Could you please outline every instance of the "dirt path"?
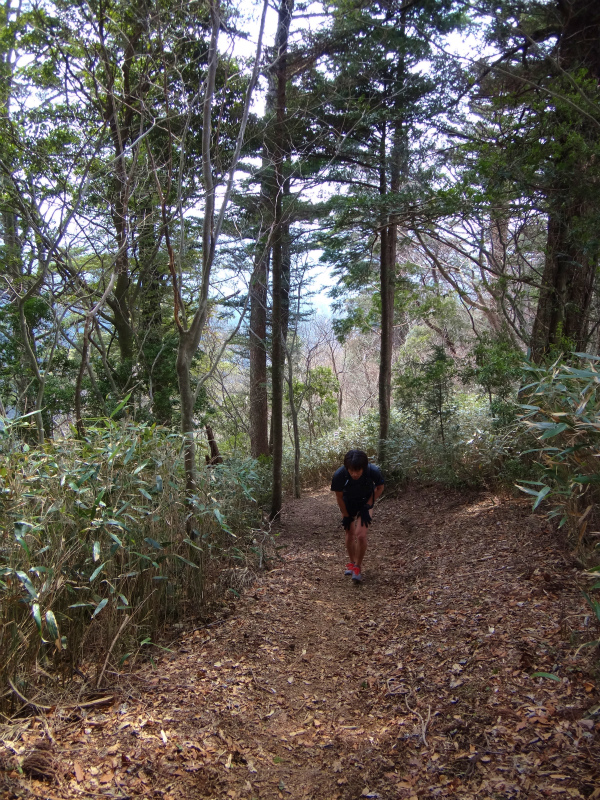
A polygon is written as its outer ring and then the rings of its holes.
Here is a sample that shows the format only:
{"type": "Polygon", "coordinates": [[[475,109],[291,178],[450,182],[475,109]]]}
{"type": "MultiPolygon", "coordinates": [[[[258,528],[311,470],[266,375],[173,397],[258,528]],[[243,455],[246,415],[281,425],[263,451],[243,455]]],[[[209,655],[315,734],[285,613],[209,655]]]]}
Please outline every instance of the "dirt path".
{"type": "MultiPolygon", "coordinates": [[[[282,562],[243,593],[231,616],[216,625],[183,635],[177,650],[130,676],[117,704],[108,709],[88,711],[85,720],[47,718],[56,742],[53,755],[60,767],[58,784],[6,776],[13,797],[153,797],[171,800],[238,798],[303,798],[351,800],[358,798],[489,798],[600,797],[599,692],[588,650],[575,657],[576,644],[593,636],[568,555],[555,543],[542,518],[530,515],[529,502],[428,488],[385,497],[378,506],[364,567],[365,583],[358,587],[342,574],[345,561],[339,513],[330,492],[323,491],[286,504],[281,524],[282,562]],[[531,676],[536,670],[555,675],[559,680],[531,676]]],[[[43,730],[40,724],[10,746],[22,755],[43,730]]]]}

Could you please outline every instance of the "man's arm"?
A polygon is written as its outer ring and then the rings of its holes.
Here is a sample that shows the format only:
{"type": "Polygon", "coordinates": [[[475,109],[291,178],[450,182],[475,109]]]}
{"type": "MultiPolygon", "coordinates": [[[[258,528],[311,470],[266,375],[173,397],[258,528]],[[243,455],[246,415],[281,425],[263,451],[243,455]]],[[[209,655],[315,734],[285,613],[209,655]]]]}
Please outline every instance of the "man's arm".
{"type": "Polygon", "coordinates": [[[371,505],[372,507],[383,492],[384,485],[383,483],[375,487],[370,499],[371,505]]]}
{"type": "Polygon", "coordinates": [[[343,517],[349,516],[343,497],[343,491],[336,491],[335,493],[337,502],[343,517]]]}

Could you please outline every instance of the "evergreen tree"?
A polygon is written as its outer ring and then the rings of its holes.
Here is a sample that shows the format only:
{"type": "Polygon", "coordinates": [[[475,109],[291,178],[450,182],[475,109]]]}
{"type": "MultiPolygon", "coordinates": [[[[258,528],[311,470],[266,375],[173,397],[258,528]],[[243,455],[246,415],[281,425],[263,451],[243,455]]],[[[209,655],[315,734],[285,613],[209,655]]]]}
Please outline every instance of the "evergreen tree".
{"type": "Polygon", "coordinates": [[[331,46],[327,59],[333,75],[325,118],[335,138],[331,156],[334,166],[327,177],[347,187],[345,194],[334,202],[338,237],[329,243],[326,255],[330,258],[335,249],[334,263],[344,289],[364,284],[374,272],[378,274],[381,341],[380,346],[379,396],[380,437],[379,459],[385,462],[385,441],[388,435],[391,400],[393,327],[399,229],[405,220],[409,198],[414,200],[417,177],[423,165],[418,146],[425,121],[439,111],[447,100],[446,92],[439,91],[441,73],[427,72],[418,67],[431,56],[430,36],[451,30],[461,20],[453,2],[432,2],[424,0],[409,3],[386,1],[365,3],[343,0],[332,5],[333,21],[329,34],[331,46]],[[346,241],[340,251],[339,232],[344,232],[346,241]]]}

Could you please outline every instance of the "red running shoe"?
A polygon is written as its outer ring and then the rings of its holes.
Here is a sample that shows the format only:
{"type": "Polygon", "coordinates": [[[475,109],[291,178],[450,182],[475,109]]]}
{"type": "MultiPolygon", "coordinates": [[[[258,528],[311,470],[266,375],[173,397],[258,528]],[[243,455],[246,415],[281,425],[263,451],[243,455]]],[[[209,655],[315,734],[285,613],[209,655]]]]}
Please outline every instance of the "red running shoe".
{"type": "Polygon", "coordinates": [[[358,565],[354,565],[352,575],[352,579],[355,583],[359,583],[362,582],[361,568],[358,565]]]}
{"type": "Polygon", "coordinates": [[[346,566],[344,576],[349,576],[353,575],[354,570],[354,566],[355,566],[353,562],[349,562],[346,566]]]}

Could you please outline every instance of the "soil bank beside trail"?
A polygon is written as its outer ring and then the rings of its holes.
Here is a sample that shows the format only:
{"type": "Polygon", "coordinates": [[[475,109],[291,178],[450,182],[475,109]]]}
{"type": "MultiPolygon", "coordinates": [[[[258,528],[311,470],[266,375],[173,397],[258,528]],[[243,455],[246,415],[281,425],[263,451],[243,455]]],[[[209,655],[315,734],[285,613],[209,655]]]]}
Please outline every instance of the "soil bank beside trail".
{"type": "MultiPolygon", "coordinates": [[[[344,577],[343,531],[333,493],[325,490],[285,503],[279,537],[283,559],[245,590],[230,616],[214,626],[183,634],[177,649],[121,680],[119,700],[111,707],[73,720],[57,712],[46,719],[53,735],[58,778],[55,784],[4,774],[9,797],[155,797],[170,800],[244,798],[297,798],[353,800],[360,798],[491,798],[600,797],[599,694],[591,647],[576,656],[577,645],[594,637],[571,559],[542,517],[532,515],[528,501],[434,488],[413,488],[385,496],[375,509],[361,586],[344,577]],[[557,679],[531,676],[542,671],[557,679]]],[[[12,748],[16,759],[45,729],[32,722],[12,748]]]]}

